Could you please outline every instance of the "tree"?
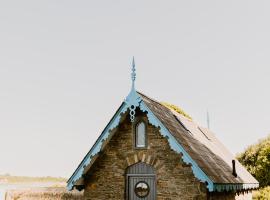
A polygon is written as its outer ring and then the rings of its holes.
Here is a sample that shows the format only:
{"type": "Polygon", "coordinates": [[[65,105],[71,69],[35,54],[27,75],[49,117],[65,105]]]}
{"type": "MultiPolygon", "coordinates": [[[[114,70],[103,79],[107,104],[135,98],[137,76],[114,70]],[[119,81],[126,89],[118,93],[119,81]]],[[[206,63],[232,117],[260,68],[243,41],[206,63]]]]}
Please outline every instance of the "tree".
{"type": "Polygon", "coordinates": [[[270,184],[270,135],[266,138],[261,140],[256,144],[250,146],[242,153],[237,156],[238,159],[247,169],[259,182],[261,187],[269,186],[270,184]]]}

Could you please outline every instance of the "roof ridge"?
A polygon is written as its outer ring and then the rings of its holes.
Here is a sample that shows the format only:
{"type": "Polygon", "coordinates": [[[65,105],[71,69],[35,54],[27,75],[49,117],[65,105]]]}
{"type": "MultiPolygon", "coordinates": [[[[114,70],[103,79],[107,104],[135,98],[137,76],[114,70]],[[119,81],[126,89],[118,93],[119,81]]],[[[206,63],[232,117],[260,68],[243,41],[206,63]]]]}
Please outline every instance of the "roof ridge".
{"type": "Polygon", "coordinates": [[[157,100],[153,98],[148,96],[148,95],[143,94],[142,92],[136,91],[138,94],[143,96],[151,100],[151,101],[155,101],[153,102],[157,103],[167,109],[170,110],[170,109],[165,106],[160,102],[157,100]]]}
{"type": "Polygon", "coordinates": [[[135,91],[140,95],[142,95],[147,98],[155,102],[156,103],[157,103],[163,107],[167,109],[171,112],[173,113],[171,114],[175,115],[177,112],[177,114],[182,116],[188,120],[190,121],[194,121],[191,119],[190,119],[182,114],[180,113],[179,113],[171,108],[168,107],[164,105],[160,102],[155,99],[152,98],[142,93],[143,92],[135,91]]]}

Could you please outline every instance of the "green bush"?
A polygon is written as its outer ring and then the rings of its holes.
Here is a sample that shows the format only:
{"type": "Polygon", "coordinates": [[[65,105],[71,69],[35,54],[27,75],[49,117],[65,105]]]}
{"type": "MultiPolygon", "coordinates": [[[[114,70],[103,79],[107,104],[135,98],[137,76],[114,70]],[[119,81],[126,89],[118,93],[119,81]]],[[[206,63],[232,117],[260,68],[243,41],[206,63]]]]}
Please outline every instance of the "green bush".
{"type": "Polygon", "coordinates": [[[237,156],[238,159],[247,169],[259,182],[261,187],[263,187],[270,186],[270,136],[268,136],[268,137],[262,140],[261,140],[256,144],[249,146],[244,152],[237,156]]]}

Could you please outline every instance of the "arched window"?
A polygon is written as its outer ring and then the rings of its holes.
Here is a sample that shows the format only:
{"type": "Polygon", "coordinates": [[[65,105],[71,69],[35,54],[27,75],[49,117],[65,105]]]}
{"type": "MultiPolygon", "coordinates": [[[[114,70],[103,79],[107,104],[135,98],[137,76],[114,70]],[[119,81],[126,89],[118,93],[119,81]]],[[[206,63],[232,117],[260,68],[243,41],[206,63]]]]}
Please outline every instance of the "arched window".
{"type": "Polygon", "coordinates": [[[142,121],[141,121],[137,123],[135,127],[135,147],[141,148],[145,148],[146,146],[146,126],[144,122],[142,121]]]}

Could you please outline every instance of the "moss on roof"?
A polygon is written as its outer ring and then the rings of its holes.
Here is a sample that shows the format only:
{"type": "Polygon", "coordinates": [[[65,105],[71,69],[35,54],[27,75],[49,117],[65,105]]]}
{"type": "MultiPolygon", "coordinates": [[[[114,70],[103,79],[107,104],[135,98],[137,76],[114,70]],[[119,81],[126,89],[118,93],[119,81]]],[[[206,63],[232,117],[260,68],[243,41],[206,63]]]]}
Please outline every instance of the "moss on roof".
{"type": "Polygon", "coordinates": [[[168,108],[173,110],[189,119],[192,120],[192,117],[185,112],[184,110],[177,106],[176,105],[165,102],[161,102],[162,105],[168,108]]]}

